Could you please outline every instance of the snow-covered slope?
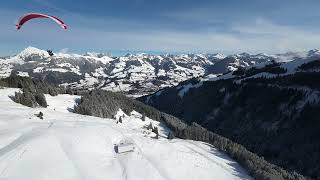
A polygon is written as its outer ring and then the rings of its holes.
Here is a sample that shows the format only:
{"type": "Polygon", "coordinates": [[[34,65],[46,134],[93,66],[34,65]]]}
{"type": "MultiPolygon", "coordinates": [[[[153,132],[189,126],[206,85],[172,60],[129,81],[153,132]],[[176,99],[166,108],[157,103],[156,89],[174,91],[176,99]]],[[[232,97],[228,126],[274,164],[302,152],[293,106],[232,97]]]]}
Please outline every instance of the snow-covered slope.
{"type": "Polygon", "coordinates": [[[242,169],[239,165],[225,155],[205,143],[175,139],[170,141],[165,138],[168,132],[164,125],[147,118],[145,122],[141,120],[141,114],[134,112],[126,116],[120,109],[116,118],[122,117],[123,122],[116,124],[117,120],[97,118],[75,114],[70,112],[79,96],[61,95],[54,97],[46,96],[49,106],[48,108],[29,108],[15,103],[8,97],[19,89],[0,89],[0,179],[31,179],[35,180],[50,179],[88,179],[92,180],[105,179],[119,180],[126,179],[136,180],[147,179],[185,180],[212,179],[251,179],[242,169]],[[117,155],[113,146],[124,140],[128,140],[134,143],[135,151],[117,155]],[[151,138],[155,135],[144,127],[151,122],[160,129],[160,139],[151,138]],[[42,111],[45,119],[41,120],[34,115],[42,111]]]}

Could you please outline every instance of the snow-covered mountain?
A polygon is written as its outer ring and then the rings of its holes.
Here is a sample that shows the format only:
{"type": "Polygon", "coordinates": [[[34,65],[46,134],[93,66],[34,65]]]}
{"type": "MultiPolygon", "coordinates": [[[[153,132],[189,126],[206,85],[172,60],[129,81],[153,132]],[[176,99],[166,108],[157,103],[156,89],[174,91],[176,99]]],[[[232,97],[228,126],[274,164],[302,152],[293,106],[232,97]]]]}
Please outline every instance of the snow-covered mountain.
{"type": "Polygon", "coordinates": [[[130,54],[120,57],[110,57],[104,54],[92,53],[87,53],[84,55],[58,53],[50,57],[47,52],[33,47],[28,47],[17,55],[0,61],[0,76],[4,77],[8,76],[12,73],[22,76],[29,76],[43,79],[56,84],[61,84],[66,86],[70,86],[74,88],[87,88],[98,87],[106,90],[119,91],[124,91],[132,95],[146,94],[157,90],[164,87],[175,85],[182,81],[195,77],[201,76],[206,73],[207,66],[213,65],[218,60],[224,56],[220,55],[182,55],[178,56],[170,55],[157,56],[145,54],[140,54],[134,55],[130,54]]]}
{"type": "MultiPolygon", "coordinates": [[[[181,98],[192,89],[201,87],[206,81],[232,80],[234,79],[236,83],[240,84],[242,81],[259,78],[265,78],[269,79],[279,77],[285,77],[289,75],[294,75],[298,73],[305,73],[320,72],[320,50],[311,50],[304,53],[290,53],[274,55],[272,56],[277,61],[260,61],[260,63],[248,65],[243,65],[238,64],[238,67],[243,67],[243,69],[235,69],[227,73],[221,75],[211,74],[188,81],[183,82],[179,85],[171,88],[178,90],[176,95],[181,98]]],[[[161,90],[157,92],[148,96],[142,97],[147,100],[145,101],[148,105],[150,99],[159,97],[164,90],[161,90]]],[[[240,56],[238,55],[228,57],[216,63],[216,65],[228,61],[229,58],[242,58],[250,54],[241,54],[240,56]]],[[[270,56],[264,55],[256,55],[250,57],[255,57],[258,59],[263,59],[270,56]]],[[[241,61],[242,63],[245,61],[241,61]]]]}
{"type": "Polygon", "coordinates": [[[142,119],[142,115],[134,111],[126,115],[120,108],[114,119],[108,119],[81,115],[70,112],[79,97],[70,95],[46,96],[48,108],[29,108],[13,102],[10,98],[19,89],[1,88],[0,93],[0,173],[0,179],[13,179],[18,180],[29,179],[38,180],[42,179],[77,180],[83,179],[98,180],[106,179],[159,180],[193,180],[197,179],[208,180],[213,178],[226,180],[243,179],[253,179],[234,161],[208,144],[196,141],[176,139],[170,140],[166,138],[169,130],[161,123],[148,118],[142,119]],[[133,146],[133,151],[121,153],[115,147],[121,143],[133,146]],[[151,123],[159,128],[159,139],[154,138],[155,134],[146,128],[151,123]],[[43,112],[42,120],[34,115],[43,112]]]}
{"type": "Polygon", "coordinates": [[[316,164],[320,160],[320,156],[314,151],[314,147],[319,147],[319,134],[315,133],[319,131],[320,125],[318,120],[320,115],[320,51],[313,50],[306,53],[299,53],[299,56],[290,53],[286,56],[297,57],[290,61],[284,59],[280,62],[267,62],[258,64],[219,76],[213,75],[209,75],[205,77],[190,80],[180,83],[178,86],[164,89],[148,96],[142,97],[139,100],[160,110],[182,119],[190,124],[195,123],[199,124],[209,130],[231,139],[236,142],[243,145],[251,151],[264,157],[267,161],[283,167],[287,170],[292,171],[296,171],[301,174],[314,179],[319,179],[320,175],[320,166],[316,164]],[[288,144],[293,148],[287,150],[288,144]],[[308,160],[303,159],[307,156],[308,160]]]}
{"type": "Polygon", "coordinates": [[[245,53],[227,56],[220,54],[197,54],[167,55],[129,54],[119,57],[110,57],[102,53],[87,53],[83,55],[74,54],[56,53],[51,58],[46,51],[32,47],[28,47],[17,55],[10,57],[0,59],[0,77],[6,77],[15,74],[22,76],[29,76],[45,80],[52,83],[80,89],[85,88],[97,88],[114,91],[122,91],[131,96],[139,96],[149,94],[165,87],[174,86],[183,81],[197,77],[212,74],[222,74],[230,71],[234,71],[241,67],[246,67],[272,61],[289,61],[302,56],[307,56],[311,51],[307,53],[292,53],[273,55],[262,54],[252,55],[245,53]]]}

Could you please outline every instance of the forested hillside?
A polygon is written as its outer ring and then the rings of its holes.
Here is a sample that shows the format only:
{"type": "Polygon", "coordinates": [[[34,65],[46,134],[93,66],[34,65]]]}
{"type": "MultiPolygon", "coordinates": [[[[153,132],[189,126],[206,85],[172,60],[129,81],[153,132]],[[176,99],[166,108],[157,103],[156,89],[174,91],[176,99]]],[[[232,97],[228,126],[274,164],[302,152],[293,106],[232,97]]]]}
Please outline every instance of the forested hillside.
{"type": "Polygon", "coordinates": [[[304,63],[294,68],[289,68],[293,64],[273,64],[260,68],[243,69],[233,72],[230,78],[213,81],[205,81],[193,80],[182,83],[177,87],[164,89],[159,93],[139,99],[140,100],[160,110],[173,115],[184,120],[187,124],[197,123],[211,131],[220,135],[228,138],[244,146],[249,150],[263,157],[269,162],[276,164],[290,171],[296,171],[305,175],[318,179],[320,178],[319,169],[320,153],[320,123],[319,119],[320,113],[320,85],[319,60],[304,63]]]}

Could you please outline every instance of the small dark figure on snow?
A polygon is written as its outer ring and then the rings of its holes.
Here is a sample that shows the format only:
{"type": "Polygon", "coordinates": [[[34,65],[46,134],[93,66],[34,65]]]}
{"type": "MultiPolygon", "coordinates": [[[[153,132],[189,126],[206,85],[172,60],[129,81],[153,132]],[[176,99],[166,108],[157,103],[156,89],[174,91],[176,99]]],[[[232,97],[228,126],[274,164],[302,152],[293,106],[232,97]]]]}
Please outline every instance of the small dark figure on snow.
{"type": "Polygon", "coordinates": [[[51,56],[53,56],[54,55],[52,51],[53,50],[47,50],[48,54],[51,56]]]}
{"type": "Polygon", "coordinates": [[[39,118],[43,120],[43,113],[41,111],[37,114],[34,115],[37,116],[39,118]]]}

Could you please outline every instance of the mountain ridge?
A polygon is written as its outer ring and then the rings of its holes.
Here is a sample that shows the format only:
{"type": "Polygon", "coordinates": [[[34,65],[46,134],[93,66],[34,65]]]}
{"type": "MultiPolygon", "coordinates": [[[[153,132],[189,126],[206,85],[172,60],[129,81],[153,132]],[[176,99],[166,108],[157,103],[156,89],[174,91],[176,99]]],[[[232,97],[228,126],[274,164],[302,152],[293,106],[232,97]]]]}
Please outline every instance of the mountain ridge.
{"type": "Polygon", "coordinates": [[[51,56],[45,51],[31,46],[16,55],[0,60],[0,77],[7,77],[11,75],[29,76],[33,78],[37,78],[58,85],[75,89],[91,89],[96,88],[104,90],[117,91],[121,91],[129,96],[137,97],[150,94],[164,88],[178,85],[181,82],[194,78],[210,75],[217,76],[232,71],[273,61],[280,62],[285,62],[307,56],[313,53],[317,53],[318,49],[302,53],[293,53],[270,55],[261,53],[254,55],[244,53],[232,55],[214,54],[184,54],[174,55],[170,54],[160,55],[155,55],[143,53],[135,54],[127,54],[126,56],[110,57],[106,54],[100,53],[85,53],[84,55],[63,53],[59,52],[51,56]]]}

